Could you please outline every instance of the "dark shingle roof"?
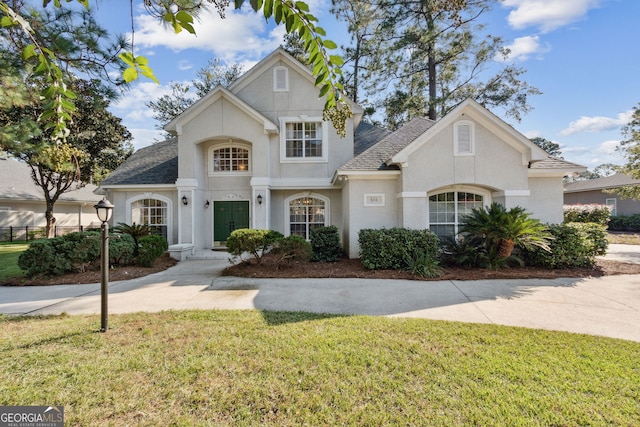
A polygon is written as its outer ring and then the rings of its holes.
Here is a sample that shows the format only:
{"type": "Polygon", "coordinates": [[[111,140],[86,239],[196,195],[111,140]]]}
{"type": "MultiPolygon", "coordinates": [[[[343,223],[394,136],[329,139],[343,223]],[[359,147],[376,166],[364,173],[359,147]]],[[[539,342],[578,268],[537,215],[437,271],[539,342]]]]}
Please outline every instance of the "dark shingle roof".
{"type": "Polygon", "coordinates": [[[364,171],[381,170],[397,170],[396,166],[389,166],[385,164],[390,158],[412,142],[419,136],[429,129],[435,122],[426,118],[416,118],[399,129],[394,132],[389,134],[376,144],[367,149],[353,159],[338,169],[343,171],[352,170],[360,170],[364,171]]]}
{"type": "Polygon", "coordinates": [[[354,157],[357,156],[372,146],[393,132],[390,131],[365,122],[361,122],[355,130],[354,139],[354,157]]]}
{"type": "Polygon", "coordinates": [[[595,179],[576,181],[565,184],[565,192],[574,192],[596,190],[619,187],[627,185],[636,185],[640,184],[640,180],[634,179],[627,175],[619,174],[609,176],[595,179]]]}
{"type": "Polygon", "coordinates": [[[178,143],[177,138],[174,138],[143,148],[137,151],[131,156],[102,182],[102,186],[120,185],[161,184],[175,184],[178,177],[178,143]]]}

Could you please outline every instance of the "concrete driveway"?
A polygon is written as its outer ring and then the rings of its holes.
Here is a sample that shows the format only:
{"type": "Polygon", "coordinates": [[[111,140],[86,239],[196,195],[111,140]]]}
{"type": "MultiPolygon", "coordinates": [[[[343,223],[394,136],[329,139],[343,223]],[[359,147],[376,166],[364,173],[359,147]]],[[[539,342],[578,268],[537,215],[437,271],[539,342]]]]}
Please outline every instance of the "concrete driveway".
{"type": "MultiPolygon", "coordinates": [[[[186,260],[165,271],[137,279],[109,283],[109,313],[147,312],[188,309],[249,309],[299,311],[352,315],[374,315],[421,318],[506,325],[581,333],[640,341],[640,275],[609,276],[600,278],[577,279],[573,278],[552,279],[455,281],[428,281],[353,279],[250,279],[220,276],[220,272],[229,264],[224,260],[186,260]]],[[[100,284],[35,287],[0,287],[0,312],[7,314],[100,314],[100,284]]],[[[611,257],[630,257],[640,263],[640,247],[616,248],[623,245],[612,245],[611,257]]]]}

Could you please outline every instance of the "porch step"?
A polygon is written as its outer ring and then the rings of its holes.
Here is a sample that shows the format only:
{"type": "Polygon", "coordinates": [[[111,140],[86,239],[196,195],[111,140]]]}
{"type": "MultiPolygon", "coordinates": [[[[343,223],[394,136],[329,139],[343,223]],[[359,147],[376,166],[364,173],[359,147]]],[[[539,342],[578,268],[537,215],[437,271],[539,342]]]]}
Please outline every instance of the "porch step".
{"type": "Polygon", "coordinates": [[[209,259],[224,260],[228,260],[232,256],[224,249],[219,249],[214,250],[208,249],[202,250],[196,250],[193,255],[188,256],[188,259],[195,260],[204,260],[209,259]]]}

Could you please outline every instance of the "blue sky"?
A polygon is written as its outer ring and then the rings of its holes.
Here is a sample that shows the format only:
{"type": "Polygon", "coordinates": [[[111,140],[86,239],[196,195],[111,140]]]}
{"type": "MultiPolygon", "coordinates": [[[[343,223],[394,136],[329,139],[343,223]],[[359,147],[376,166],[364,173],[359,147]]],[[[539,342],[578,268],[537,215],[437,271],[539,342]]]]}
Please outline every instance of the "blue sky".
{"type": "MultiPolygon", "coordinates": [[[[640,24],[640,0],[501,0],[485,18],[488,32],[501,36],[512,52],[510,60],[528,71],[522,78],[543,93],[530,99],[533,109],[519,122],[507,121],[528,137],[541,136],[560,144],[565,159],[593,168],[601,163],[622,163],[622,159],[615,149],[621,138],[620,128],[629,121],[631,109],[640,102],[640,24]]],[[[248,10],[237,12],[227,11],[227,19],[221,20],[215,11],[205,14],[196,25],[197,37],[184,32],[176,35],[139,9],[134,9],[135,41],[136,53],[147,56],[161,85],[145,80],[137,81],[128,94],[111,107],[134,135],[134,146],[139,149],[159,139],[151,112],[143,104],[168,92],[168,85],[173,81],[190,82],[209,59],[217,57],[228,63],[243,63],[246,70],[281,44],[284,29],[265,22],[263,17],[248,10]]],[[[100,22],[113,33],[131,33],[128,0],[110,0],[97,2],[100,22]]],[[[330,0],[313,0],[308,2],[320,25],[327,30],[328,36],[339,44],[348,42],[346,30],[329,12],[330,0]]],[[[143,2],[134,2],[134,8],[143,2]]]]}

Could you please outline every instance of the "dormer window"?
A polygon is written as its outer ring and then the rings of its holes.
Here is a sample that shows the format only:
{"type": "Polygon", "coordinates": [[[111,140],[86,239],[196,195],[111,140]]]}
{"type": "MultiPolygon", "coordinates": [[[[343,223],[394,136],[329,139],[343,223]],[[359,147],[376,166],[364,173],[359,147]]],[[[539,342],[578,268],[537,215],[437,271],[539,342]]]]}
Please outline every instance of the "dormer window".
{"type": "Polygon", "coordinates": [[[289,90],[288,73],[288,68],[280,66],[273,69],[273,80],[274,92],[286,92],[289,90]]]}
{"type": "Polygon", "coordinates": [[[454,124],[454,154],[460,156],[471,155],[475,155],[475,146],[474,123],[470,121],[460,121],[454,124]]]}

